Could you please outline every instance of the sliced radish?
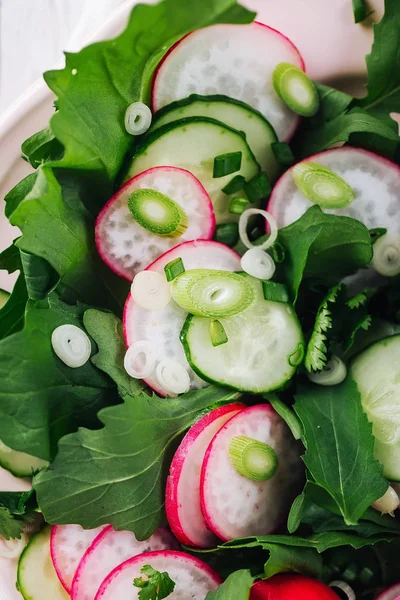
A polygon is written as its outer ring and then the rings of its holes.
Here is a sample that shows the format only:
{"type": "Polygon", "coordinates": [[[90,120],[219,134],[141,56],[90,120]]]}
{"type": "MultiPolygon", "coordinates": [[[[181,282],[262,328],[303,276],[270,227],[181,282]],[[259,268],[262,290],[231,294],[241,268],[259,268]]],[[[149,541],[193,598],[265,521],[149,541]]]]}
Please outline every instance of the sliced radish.
{"type": "Polygon", "coordinates": [[[232,418],[217,432],[207,450],[203,463],[201,475],[201,502],[203,514],[209,527],[220,538],[226,541],[239,537],[268,534],[278,528],[286,516],[303,478],[304,471],[300,457],[300,449],[285,423],[274,410],[270,404],[253,406],[242,411],[232,418]],[[232,465],[229,453],[230,441],[237,436],[246,436],[267,444],[275,451],[278,459],[278,468],[274,476],[264,481],[255,481],[239,474],[232,465]]]}
{"type": "Polygon", "coordinates": [[[294,573],[280,573],[268,579],[257,582],[252,586],[250,600],[339,600],[339,596],[330,588],[318,580],[294,573]]]}
{"type": "Polygon", "coordinates": [[[215,216],[210,198],[201,183],[190,172],[180,168],[159,166],[142,172],[131,179],[114,195],[104,207],[97,218],[95,229],[95,238],[98,251],[104,261],[114,272],[131,281],[136,273],[143,270],[163,253],[185,241],[199,239],[212,239],[215,227],[215,216]],[[162,237],[146,230],[134,220],[128,207],[128,199],[132,193],[140,189],[150,189],[161,193],[170,198],[183,208],[188,218],[187,230],[179,237],[162,237]]]}
{"type": "MultiPolygon", "coordinates": [[[[180,339],[180,332],[187,316],[185,311],[172,300],[164,309],[148,310],[137,305],[130,294],[126,302],[124,312],[124,330],[126,343],[128,347],[139,341],[146,341],[150,342],[157,356],[158,361],[168,357],[180,363],[189,372],[191,389],[197,389],[209,385],[199,378],[189,366],[180,339]]],[[[186,270],[198,268],[221,269],[229,271],[240,271],[240,258],[238,254],[223,244],[212,241],[196,240],[198,241],[184,243],[167,252],[148,267],[148,269],[164,274],[164,267],[171,261],[177,258],[182,258],[186,270]]],[[[146,383],[162,396],[167,395],[167,391],[161,387],[155,372],[145,379],[146,383]]]]}
{"type": "Polygon", "coordinates": [[[153,110],[157,110],[176,100],[185,98],[193,93],[206,95],[215,94],[222,94],[245,102],[257,109],[269,120],[281,140],[289,139],[296,129],[299,119],[282,101],[273,88],[272,74],[276,66],[282,62],[290,63],[304,70],[304,62],[299,52],[289,39],[277,31],[263,24],[255,22],[247,25],[216,25],[191,33],[175,44],[160,63],[153,82],[152,99],[153,110]]]}
{"type": "Polygon", "coordinates": [[[184,438],[175,454],[171,464],[166,489],[166,512],[169,524],[177,539],[183,544],[200,548],[208,548],[217,545],[217,539],[207,526],[201,511],[200,494],[200,476],[203,459],[208,446],[214,436],[225,423],[245,407],[245,405],[236,403],[219,407],[211,411],[198,421],[189,431],[184,438]]]}
{"type": "Polygon", "coordinates": [[[71,596],[72,600],[94,600],[100,585],[113,569],[125,561],[144,552],[167,549],[176,548],[177,544],[172,535],[165,529],[160,529],[147,540],[141,542],[137,541],[135,536],[132,532],[124,531],[116,531],[109,525],[99,534],[83,556],[75,575],[72,583],[71,596]]]}
{"type": "MultiPolygon", "coordinates": [[[[342,208],[330,209],[322,208],[323,212],[348,216],[360,220],[369,228],[382,227],[391,231],[400,232],[400,167],[387,159],[365,150],[346,146],[322,152],[306,159],[306,161],[323,165],[341,177],[354,190],[355,198],[351,203],[342,208]]],[[[267,209],[275,218],[279,228],[289,225],[301,217],[313,204],[299,190],[294,182],[292,166],[277,182],[272,192],[267,209]]]]}
{"type": "Polygon", "coordinates": [[[209,592],[214,591],[222,581],[217,573],[205,563],[198,559],[182,552],[169,551],[161,552],[148,552],[126,561],[113,571],[102,584],[94,600],[114,600],[125,599],[138,600],[140,589],[133,586],[133,579],[142,577],[141,570],[143,566],[149,565],[159,572],[167,572],[169,576],[175,583],[174,591],[168,596],[168,600],[184,600],[188,599],[203,600],[209,592]]]}
{"type": "Polygon", "coordinates": [[[50,549],[52,561],[58,577],[65,590],[69,593],[71,592],[71,586],[74,575],[83,556],[96,537],[102,532],[105,526],[102,526],[95,529],[87,530],[78,525],[56,525],[52,527],[50,541],[50,549]]]}
{"type": "Polygon", "coordinates": [[[399,600],[400,598],[400,583],[393,585],[388,588],[384,590],[377,596],[377,600],[399,600]]]}

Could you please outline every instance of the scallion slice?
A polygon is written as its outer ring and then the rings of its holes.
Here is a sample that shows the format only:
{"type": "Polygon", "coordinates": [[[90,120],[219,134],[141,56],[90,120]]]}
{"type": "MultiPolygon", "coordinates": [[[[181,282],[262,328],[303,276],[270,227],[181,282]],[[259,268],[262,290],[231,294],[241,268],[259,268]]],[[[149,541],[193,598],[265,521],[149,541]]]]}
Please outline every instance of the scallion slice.
{"type": "Polygon", "coordinates": [[[200,269],[193,269],[186,272],[174,279],[171,290],[173,299],[185,310],[193,315],[218,319],[235,315],[248,308],[253,301],[255,296],[254,288],[246,279],[238,274],[220,270],[200,269]]]}
{"type": "Polygon", "coordinates": [[[300,192],[310,201],[324,208],[332,209],[345,207],[351,203],[355,197],[355,193],[348,183],[341,177],[325,166],[320,164],[308,161],[302,161],[293,168],[293,180],[300,192]]]}
{"type": "Polygon", "coordinates": [[[55,353],[64,364],[71,368],[78,368],[86,364],[90,357],[91,353],[91,343],[89,337],[83,330],[76,326],[71,324],[65,324],[56,328],[53,332],[51,338],[51,343],[55,353]]]}
{"type": "Polygon", "coordinates": [[[128,106],[125,115],[125,128],[128,133],[135,136],[141,135],[149,129],[152,121],[152,113],[149,107],[145,104],[141,102],[135,102],[128,106]]]}
{"type": "Polygon", "coordinates": [[[217,225],[214,236],[215,240],[226,245],[230,247],[234,247],[239,240],[239,232],[237,223],[226,223],[217,225]]]}
{"type": "Polygon", "coordinates": [[[214,161],[213,170],[213,178],[218,178],[223,177],[232,173],[239,171],[241,167],[242,157],[242,152],[238,151],[220,155],[215,157],[214,161]]]}
{"type": "Polygon", "coordinates": [[[124,358],[124,367],[129,376],[136,379],[142,379],[150,376],[154,370],[156,361],[156,358],[152,346],[149,341],[140,340],[129,347],[124,358]]]}
{"type": "Polygon", "coordinates": [[[183,208],[174,201],[160,192],[154,190],[142,188],[137,190],[130,195],[128,199],[128,206],[131,213],[136,222],[141,226],[152,233],[164,237],[179,237],[186,231],[188,223],[188,218],[183,208]]]}
{"type": "Polygon", "coordinates": [[[241,215],[244,211],[249,203],[249,201],[247,198],[239,197],[233,197],[229,208],[229,212],[232,214],[241,215]]]}
{"type": "Polygon", "coordinates": [[[270,145],[279,164],[286,167],[290,166],[294,164],[295,160],[294,156],[289,144],[286,142],[275,142],[270,145]]]}
{"type": "Polygon", "coordinates": [[[224,344],[228,342],[228,338],[225,330],[221,322],[217,320],[213,319],[210,323],[210,336],[213,347],[216,347],[224,344]]]}
{"type": "Polygon", "coordinates": [[[276,67],[273,73],[273,84],[276,92],[282,100],[295,113],[305,117],[310,117],[316,114],[318,110],[320,101],[317,89],[311,79],[298,67],[292,64],[283,62],[276,67]]]}
{"type": "Polygon", "coordinates": [[[241,260],[241,266],[244,272],[260,280],[268,280],[272,278],[276,270],[275,264],[271,256],[259,248],[255,247],[246,251],[241,260]]]}
{"type": "Polygon", "coordinates": [[[370,265],[380,274],[386,277],[393,277],[400,274],[400,235],[394,232],[387,232],[376,240],[373,245],[373,258],[370,265]]]}
{"type": "Polygon", "coordinates": [[[267,175],[265,172],[261,172],[244,185],[244,189],[250,202],[254,203],[264,199],[268,198],[272,190],[272,187],[267,175]]]}
{"type": "Polygon", "coordinates": [[[245,178],[241,175],[235,175],[222,190],[226,195],[230,195],[239,191],[243,188],[246,182],[245,178]]]}
{"type": "Polygon", "coordinates": [[[274,282],[270,281],[263,281],[262,284],[263,289],[263,293],[265,300],[269,301],[285,303],[289,303],[289,296],[287,288],[284,284],[274,282]]]}
{"type": "Polygon", "coordinates": [[[347,368],[343,361],[337,356],[332,356],[331,360],[329,361],[324,369],[307,375],[310,381],[319,385],[328,386],[337,385],[341,383],[346,378],[347,374],[347,368]]]}
{"type": "Polygon", "coordinates": [[[166,264],[164,270],[166,277],[167,281],[170,282],[174,280],[177,277],[185,272],[185,268],[182,259],[179,257],[166,264]]]}
{"type": "Polygon", "coordinates": [[[171,294],[170,287],[164,276],[160,273],[150,270],[146,270],[137,273],[131,285],[131,294],[134,301],[143,308],[149,310],[155,310],[165,308],[171,300],[171,294]]]}
{"type": "Polygon", "coordinates": [[[278,235],[278,230],[275,218],[269,212],[256,208],[249,208],[240,216],[239,223],[239,235],[242,242],[248,249],[257,248],[261,250],[266,250],[274,244],[278,235]],[[256,245],[252,244],[247,233],[247,227],[250,218],[256,215],[260,215],[265,218],[269,226],[270,231],[269,235],[262,244],[256,245]]]}
{"type": "Polygon", "coordinates": [[[278,458],[275,451],[268,445],[255,439],[245,436],[237,436],[231,439],[229,446],[229,455],[232,465],[238,473],[249,479],[256,481],[264,481],[269,479],[276,473],[278,466],[278,458]]]}

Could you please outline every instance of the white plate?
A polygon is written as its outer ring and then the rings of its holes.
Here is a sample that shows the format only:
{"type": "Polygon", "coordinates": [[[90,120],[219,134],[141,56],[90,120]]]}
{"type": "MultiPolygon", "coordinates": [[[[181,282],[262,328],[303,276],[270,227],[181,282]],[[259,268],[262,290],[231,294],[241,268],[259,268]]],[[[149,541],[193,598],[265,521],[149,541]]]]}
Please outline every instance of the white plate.
{"type": "MultiPolygon", "coordinates": [[[[372,32],[370,24],[354,25],[351,0],[243,0],[243,4],[257,11],[259,20],[277,29],[289,37],[299,49],[305,60],[308,72],[313,79],[329,83],[336,83],[349,91],[360,90],[365,74],[365,55],[371,47],[372,32]]],[[[53,111],[53,96],[41,79],[33,85],[0,119],[0,251],[7,247],[18,234],[18,230],[10,226],[3,215],[4,206],[2,198],[19,180],[32,170],[20,157],[20,146],[25,139],[37,131],[45,127],[53,111]]],[[[130,0],[119,8],[89,42],[112,38],[122,30],[126,23],[131,8],[136,2],[130,0]]],[[[0,600],[20,600],[21,596],[15,590],[16,563],[0,559],[0,600]]],[[[29,483],[17,480],[4,471],[0,469],[0,489],[27,489],[29,483]]],[[[11,289],[14,279],[0,270],[0,288],[11,289]]],[[[379,19],[383,11],[383,0],[374,0],[375,18],[379,19]]]]}

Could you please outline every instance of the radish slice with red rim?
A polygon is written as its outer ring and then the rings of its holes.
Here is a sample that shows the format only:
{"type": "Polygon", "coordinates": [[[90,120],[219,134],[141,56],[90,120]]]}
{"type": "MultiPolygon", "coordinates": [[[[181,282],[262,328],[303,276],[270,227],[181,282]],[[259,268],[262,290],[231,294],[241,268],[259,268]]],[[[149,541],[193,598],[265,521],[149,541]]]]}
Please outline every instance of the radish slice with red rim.
{"type": "Polygon", "coordinates": [[[150,169],[133,177],[114,195],[104,207],[97,218],[95,229],[95,238],[98,251],[105,263],[115,272],[130,281],[136,273],[143,270],[153,261],[168,250],[185,241],[199,239],[212,239],[215,227],[215,216],[210,198],[203,186],[190,172],[180,168],[163,166],[150,169]],[[187,228],[180,237],[162,237],[145,229],[135,221],[128,206],[128,199],[136,191],[143,189],[154,190],[170,198],[185,211],[188,219],[187,228]]]}
{"type": "Polygon", "coordinates": [[[299,490],[304,476],[304,468],[300,458],[301,448],[294,439],[286,424],[269,404],[253,406],[242,411],[227,422],[216,434],[207,450],[203,463],[201,475],[201,501],[203,514],[209,527],[220,538],[225,541],[237,538],[271,533],[279,527],[286,517],[292,502],[299,490]],[[278,459],[278,468],[274,476],[264,481],[255,481],[241,475],[236,471],[230,459],[229,448],[231,440],[237,436],[245,436],[267,444],[275,451],[278,459]]]}
{"type": "Polygon", "coordinates": [[[188,432],[185,436],[175,454],[171,464],[166,487],[166,514],[170,526],[177,539],[183,544],[200,548],[210,548],[217,545],[218,541],[216,537],[207,526],[201,511],[200,494],[200,476],[203,459],[208,446],[214,436],[227,421],[246,407],[242,404],[235,403],[219,407],[211,411],[199,420],[188,432]]]}
{"type": "MultiPolygon", "coordinates": [[[[149,341],[159,362],[167,357],[178,362],[188,371],[190,378],[190,390],[199,389],[209,384],[198,377],[189,366],[180,339],[180,333],[188,313],[172,300],[165,308],[156,310],[148,310],[137,305],[130,294],[126,302],[124,312],[124,330],[125,340],[128,347],[140,341],[149,341]]],[[[198,240],[193,242],[187,242],[177,246],[157,259],[147,269],[164,274],[164,267],[174,259],[181,258],[185,267],[186,271],[197,268],[218,269],[229,271],[240,271],[240,258],[238,254],[224,245],[213,241],[198,240]]],[[[170,395],[160,384],[154,371],[150,376],[145,378],[146,383],[162,396],[170,395]]]]}
{"type": "Polygon", "coordinates": [[[379,593],[376,600],[400,600],[400,583],[398,583],[384,590],[379,593]]]}
{"type": "Polygon", "coordinates": [[[72,581],[80,561],[87,550],[94,540],[101,532],[105,526],[99,527],[95,529],[86,530],[78,525],[56,525],[52,527],[50,542],[50,548],[51,556],[55,570],[60,581],[67,592],[70,593],[72,581]]]}
{"type": "MultiPolygon", "coordinates": [[[[341,177],[354,191],[355,197],[351,203],[341,208],[331,209],[321,208],[324,212],[339,215],[349,216],[363,222],[369,229],[380,227],[399,233],[400,229],[400,167],[387,159],[365,150],[347,146],[325,151],[308,158],[304,162],[308,161],[323,165],[341,177]]],[[[278,181],[273,189],[267,208],[268,212],[274,216],[279,229],[289,225],[300,218],[313,204],[300,192],[295,183],[293,173],[295,167],[291,167],[278,181]]]]}
{"type": "Polygon", "coordinates": [[[273,88],[272,72],[280,62],[288,62],[304,70],[304,62],[297,49],[288,38],[277,31],[263,24],[255,22],[247,25],[235,25],[221,24],[202,29],[191,33],[175,44],[160,63],[153,82],[152,99],[153,110],[158,110],[176,100],[185,98],[193,93],[206,95],[215,94],[222,94],[245,102],[261,112],[271,123],[280,140],[288,140],[293,134],[299,121],[298,117],[283,103],[273,88]]]}
{"type": "Polygon", "coordinates": [[[149,565],[158,572],[166,572],[175,584],[174,591],[168,596],[168,600],[185,600],[191,598],[198,600],[205,598],[208,592],[215,591],[222,581],[218,574],[205,563],[197,558],[182,552],[170,551],[163,551],[159,552],[149,552],[128,560],[115,569],[102,584],[94,600],[112,600],[128,598],[132,600],[138,600],[140,588],[133,586],[133,579],[142,577],[141,570],[145,565],[149,565]]]}
{"type": "Polygon", "coordinates": [[[72,583],[71,596],[72,600],[94,600],[99,586],[112,570],[128,559],[146,552],[174,548],[178,547],[176,540],[166,529],[161,528],[147,540],[139,542],[133,533],[128,531],[116,531],[109,525],[99,534],[83,556],[72,583]]]}

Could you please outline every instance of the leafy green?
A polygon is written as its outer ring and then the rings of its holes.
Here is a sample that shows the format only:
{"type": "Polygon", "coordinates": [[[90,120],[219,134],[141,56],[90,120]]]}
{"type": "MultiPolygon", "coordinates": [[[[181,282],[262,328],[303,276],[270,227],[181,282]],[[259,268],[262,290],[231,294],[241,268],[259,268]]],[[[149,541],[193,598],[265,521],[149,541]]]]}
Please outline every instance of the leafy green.
{"type": "Polygon", "coordinates": [[[58,141],[50,129],[46,128],[27,139],[22,145],[22,158],[28,161],[35,170],[44,162],[54,159],[61,158],[63,151],[62,145],[58,141]]]}
{"type": "Polygon", "coordinates": [[[103,371],[112,378],[118,387],[119,395],[124,399],[128,396],[132,396],[140,392],[144,385],[137,380],[130,377],[125,370],[124,365],[124,356],[126,351],[126,347],[123,338],[122,322],[112,313],[107,313],[94,309],[89,309],[84,313],[83,322],[86,330],[96,343],[98,348],[98,353],[91,358],[92,363],[99,369],[103,371]]]}
{"type": "Polygon", "coordinates": [[[312,118],[311,125],[317,125],[323,122],[332,120],[344,112],[349,107],[353,100],[353,97],[343,92],[322,84],[316,83],[317,88],[320,100],[320,106],[317,115],[312,118]]]}
{"type": "Polygon", "coordinates": [[[332,326],[332,313],[330,309],[330,304],[336,302],[340,289],[340,285],[331,288],[319,307],[310,339],[307,345],[304,364],[308,372],[318,371],[325,368],[328,359],[327,355],[328,349],[326,342],[327,338],[327,332],[332,326]]]}
{"type": "Polygon", "coordinates": [[[277,543],[263,543],[263,549],[269,549],[270,556],[265,565],[265,577],[271,577],[277,573],[292,571],[305,574],[313,577],[320,578],[322,571],[322,558],[315,548],[297,547],[294,548],[277,543]]]}
{"type": "Polygon", "coordinates": [[[223,388],[208,387],[198,391],[188,393],[175,399],[162,399],[145,395],[125,396],[125,404],[105,409],[99,413],[99,419],[105,424],[104,428],[98,431],[83,429],[62,439],[59,444],[59,451],[49,470],[40,472],[34,479],[39,505],[48,523],[77,523],[87,528],[93,528],[103,523],[111,523],[115,528],[133,531],[138,539],[147,539],[160,523],[164,501],[164,486],[173,444],[195,420],[216,403],[227,402],[236,398],[236,394],[223,388]]]}
{"type": "Polygon", "coordinates": [[[371,13],[368,8],[366,1],[367,0],[352,0],[353,7],[354,19],[355,23],[357,24],[361,22],[367,18],[371,13]]]}
{"type": "Polygon", "coordinates": [[[22,268],[28,295],[31,300],[43,300],[49,292],[55,285],[58,279],[57,274],[47,261],[33,254],[20,250],[22,268]]]}
{"type": "Polygon", "coordinates": [[[160,572],[154,569],[149,565],[144,565],[140,571],[145,577],[135,578],[133,582],[133,586],[140,588],[140,591],[138,595],[140,600],[162,600],[168,597],[174,591],[175,583],[169,576],[167,572],[160,572]]]}
{"type": "Polygon", "coordinates": [[[35,505],[34,497],[31,490],[27,492],[0,492],[0,535],[6,539],[15,538],[20,538],[24,528],[25,523],[33,520],[35,512],[31,512],[35,505]]]}
{"type": "Polygon", "coordinates": [[[7,539],[11,539],[20,538],[23,531],[24,526],[24,522],[22,519],[18,519],[7,510],[6,508],[0,507],[0,535],[7,539]]]}
{"type": "MultiPolygon", "coordinates": [[[[23,275],[20,275],[15,284],[12,293],[4,304],[0,308],[0,340],[18,331],[22,328],[26,303],[28,299],[27,291],[23,275]]],[[[21,268],[21,259],[19,250],[14,243],[0,254],[0,270],[6,270],[10,275],[21,268]]]]}
{"type": "Polygon", "coordinates": [[[305,279],[312,279],[316,282],[323,282],[328,285],[334,285],[339,280],[369,263],[372,257],[372,247],[368,229],[360,222],[352,218],[323,213],[319,207],[315,205],[306,211],[304,215],[295,222],[279,231],[278,240],[285,250],[285,260],[277,266],[278,278],[282,278],[291,291],[293,302],[297,299],[301,282],[305,279]]]}
{"type": "Polygon", "coordinates": [[[7,248],[0,253],[0,270],[6,270],[10,274],[21,269],[21,265],[20,252],[16,246],[14,242],[11,246],[7,248]]]}
{"type": "Polygon", "coordinates": [[[289,533],[294,533],[299,527],[301,523],[307,499],[305,491],[304,491],[296,497],[292,505],[288,516],[287,527],[289,533]]]}
{"type": "Polygon", "coordinates": [[[11,448],[48,460],[54,456],[58,440],[67,433],[73,431],[80,425],[97,426],[98,422],[96,416],[97,410],[119,400],[111,380],[89,363],[77,369],[71,369],[56,357],[51,345],[51,335],[54,329],[63,324],[74,324],[82,329],[83,306],[74,307],[63,304],[53,294],[48,300],[38,303],[28,302],[24,329],[0,341],[0,439],[11,448]]]}
{"type": "Polygon", "coordinates": [[[360,395],[354,381],[348,378],[341,384],[327,387],[310,384],[306,385],[297,393],[294,408],[304,427],[304,435],[302,440],[307,450],[303,458],[315,482],[329,493],[337,504],[347,524],[356,524],[370,504],[384,494],[388,485],[382,474],[383,468],[374,457],[374,439],[372,433],[372,427],[362,409],[360,395]]]}
{"type": "Polygon", "coordinates": [[[246,569],[241,569],[243,570],[236,571],[227,577],[227,579],[220,585],[216,591],[207,593],[205,600],[232,600],[233,598],[236,600],[248,600],[250,595],[250,591],[254,581],[254,577],[251,575],[250,571],[246,569]]]}
{"type": "Polygon", "coordinates": [[[296,415],[291,408],[279,399],[276,394],[269,394],[265,396],[270,403],[274,409],[279,415],[286,423],[290,429],[294,438],[297,440],[301,439],[302,435],[302,427],[300,421],[296,415]]]}

